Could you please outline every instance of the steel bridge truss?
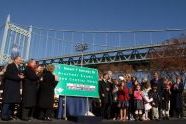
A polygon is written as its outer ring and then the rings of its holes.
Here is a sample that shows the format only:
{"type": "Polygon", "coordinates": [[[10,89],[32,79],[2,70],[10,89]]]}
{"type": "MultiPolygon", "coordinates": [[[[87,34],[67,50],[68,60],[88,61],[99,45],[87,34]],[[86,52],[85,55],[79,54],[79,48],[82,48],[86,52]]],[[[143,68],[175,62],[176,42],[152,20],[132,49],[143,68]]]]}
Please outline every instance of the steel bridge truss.
{"type": "MultiPolygon", "coordinates": [[[[160,44],[161,45],[153,45],[137,47],[129,48],[114,49],[114,50],[101,51],[92,53],[86,53],[74,55],[64,56],[63,57],[49,58],[38,60],[39,64],[46,64],[57,63],[73,65],[81,65],[82,60],[84,62],[82,63],[84,66],[89,65],[105,64],[105,63],[109,64],[110,63],[124,62],[147,61],[151,59],[152,59],[151,53],[154,52],[156,52],[156,48],[164,46],[160,44]]],[[[160,54],[159,56],[161,56],[160,54]]]]}

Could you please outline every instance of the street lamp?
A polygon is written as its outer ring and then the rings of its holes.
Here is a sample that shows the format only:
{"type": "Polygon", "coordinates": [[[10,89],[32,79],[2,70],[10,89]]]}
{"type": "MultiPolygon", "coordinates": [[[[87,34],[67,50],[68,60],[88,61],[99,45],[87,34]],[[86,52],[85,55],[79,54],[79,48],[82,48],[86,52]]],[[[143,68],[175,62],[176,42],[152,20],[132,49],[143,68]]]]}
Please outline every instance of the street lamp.
{"type": "Polygon", "coordinates": [[[83,56],[83,52],[88,49],[88,44],[86,43],[77,43],[75,46],[75,50],[79,52],[81,52],[81,66],[83,66],[83,59],[84,61],[83,56]]]}

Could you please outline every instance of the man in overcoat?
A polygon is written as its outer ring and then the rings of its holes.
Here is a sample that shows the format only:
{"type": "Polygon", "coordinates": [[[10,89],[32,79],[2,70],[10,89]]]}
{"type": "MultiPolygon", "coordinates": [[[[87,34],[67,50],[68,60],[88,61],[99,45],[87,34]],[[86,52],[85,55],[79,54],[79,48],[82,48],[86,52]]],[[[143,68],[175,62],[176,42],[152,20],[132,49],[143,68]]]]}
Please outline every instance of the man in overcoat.
{"type": "Polygon", "coordinates": [[[8,65],[4,74],[4,78],[3,93],[3,97],[2,114],[2,120],[7,121],[12,119],[11,115],[13,114],[13,111],[15,104],[19,104],[21,102],[20,87],[20,83],[24,76],[21,72],[20,69],[20,65],[22,62],[22,58],[19,56],[18,56],[14,58],[13,62],[8,65]]]}
{"type": "Polygon", "coordinates": [[[99,81],[99,91],[101,102],[102,108],[101,112],[102,114],[102,118],[109,119],[110,117],[110,111],[112,99],[112,96],[111,85],[109,81],[108,83],[109,77],[108,73],[104,73],[103,76],[103,80],[99,81]]]}
{"type": "Polygon", "coordinates": [[[36,73],[36,61],[32,59],[30,60],[29,60],[28,64],[25,69],[24,71],[24,75],[25,77],[22,84],[23,88],[22,97],[22,120],[28,121],[33,117],[34,109],[36,105],[37,96],[39,80],[39,76],[36,73]]]}

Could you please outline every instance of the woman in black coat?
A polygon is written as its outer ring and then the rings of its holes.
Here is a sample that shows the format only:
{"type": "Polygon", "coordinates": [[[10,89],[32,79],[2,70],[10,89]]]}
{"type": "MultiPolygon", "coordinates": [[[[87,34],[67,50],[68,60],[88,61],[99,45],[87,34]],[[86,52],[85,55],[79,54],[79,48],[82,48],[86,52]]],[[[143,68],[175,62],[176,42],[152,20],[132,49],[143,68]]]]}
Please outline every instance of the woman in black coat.
{"type": "Polygon", "coordinates": [[[22,101],[22,119],[28,121],[30,117],[33,117],[32,113],[33,113],[35,105],[36,107],[37,94],[38,88],[38,84],[39,78],[36,73],[36,62],[35,60],[31,60],[28,62],[28,66],[25,68],[24,73],[25,78],[23,82],[23,90],[22,94],[23,92],[22,101]]]}
{"type": "Polygon", "coordinates": [[[181,117],[182,119],[183,115],[183,94],[184,86],[182,82],[180,77],[177,77],[176,82],[172,87],[172,103],[177,116],[179,118],[181,117]]]}
{"type": "Polygon", "coordinates": [[[51,120],[51,114],[53,109],[54,99],[54,90],[58,82],[58,81],[57,77],[53,74],[54,68],[54,66],[52,65],[48,65],[46,68],[45,72],[43,74],[43,80],[41,81],[39,91],[38,106],[40,109],[40,116],[39,118],[43,120],[51,120]]]}

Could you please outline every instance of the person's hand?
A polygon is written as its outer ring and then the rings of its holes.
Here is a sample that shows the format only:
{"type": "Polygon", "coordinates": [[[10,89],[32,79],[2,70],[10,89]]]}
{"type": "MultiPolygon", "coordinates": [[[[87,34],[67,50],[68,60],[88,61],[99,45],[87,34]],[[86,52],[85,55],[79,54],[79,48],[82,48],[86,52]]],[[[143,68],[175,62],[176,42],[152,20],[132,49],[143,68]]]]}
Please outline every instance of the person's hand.
{"type": "Polygon", "coordinates": [[[105,97],[104,93],[103,95],[102,93],[102,97],[105,97]]]}
{"type": "Polygon", "coordinates": [[[99,106],[102,106],[102,103],[100,98],[99,101],[99,106]]]}
{"type": "Polygon", "coordinates": [[[59,81],[58,76],[55,75],[55,81],[59,81]]]}
{"type": "Polygon", "coordinates": [[[110,89],[108,88],[105,89],[108,91],[110,91],[110,89]]]}
{"type": "Polygon", "coordinates": [[[178,85],[176,83],[174,86],[174,89],[178,89],[178,85]]]}
{"type": "Polygon", "coordinates": [[[42,78],[41,76],[40,81],[43,81],[43,77],[42,78]]]}
{"type": "Polygon", "coordinates": [[[6,70],[5,68],[3,69],[2,70],[3,73],[7,71],[6,70]]]}
{"type": "Polygon", "coordinates": [[[22,74],[18,74],[19,78],[23,79],[24,77],[24,75],[22,74]]]}

